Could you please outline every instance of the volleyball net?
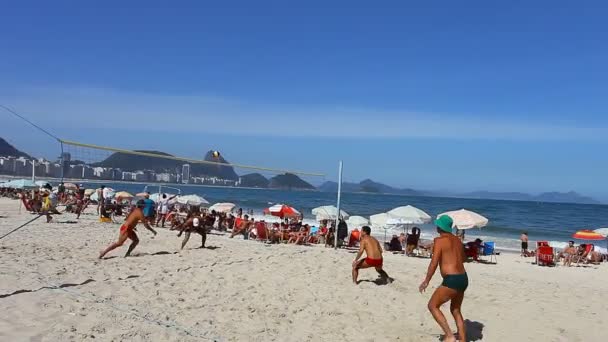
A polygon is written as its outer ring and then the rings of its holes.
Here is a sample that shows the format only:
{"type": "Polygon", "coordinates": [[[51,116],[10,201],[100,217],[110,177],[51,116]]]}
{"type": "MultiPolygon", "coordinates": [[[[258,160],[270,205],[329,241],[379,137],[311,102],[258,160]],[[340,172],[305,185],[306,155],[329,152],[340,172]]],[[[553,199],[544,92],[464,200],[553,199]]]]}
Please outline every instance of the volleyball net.
{"type": "Polygon", "coordinates": [[[61,147],[61,155],[59,163],[61,164],[60,177],[68,181],[73,180],[117,182],[157,183],[260,188],[311,189],[324,181],[325,177],[322,173],[239,164],[227,161],[221,151],[210,150],[200,159],[179,157],[164,152],[145,150],[131,150],[114,147],[102,146],[59,139],[61,147]]]}

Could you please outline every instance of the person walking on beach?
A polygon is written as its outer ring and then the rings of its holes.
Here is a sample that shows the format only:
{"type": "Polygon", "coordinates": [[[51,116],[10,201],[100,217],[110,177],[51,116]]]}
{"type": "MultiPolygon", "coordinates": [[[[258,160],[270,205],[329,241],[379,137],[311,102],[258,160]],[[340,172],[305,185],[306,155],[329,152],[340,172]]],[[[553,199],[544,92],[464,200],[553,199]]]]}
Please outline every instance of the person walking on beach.
{"type": "Polygon", "coordinates": [[[441,286],[436,289],[428,303],[428,308],[434,318],[444,332],[445,336],[444,341],[452,342],[457,340],[452,332],[446,319],[440,309],[441,305],[450,301],[450,310],[456,322],[458,333],[458,339],[462,341],[466,341],[466,333],[464,320],[461,311],[461,307],[463,300],[465,291],[468,286],[468,277],[463,263],[465,259],[464,251],[462,243],[459,238],[452,234],[453,221],[449,216],[443,215],[435,221],[439,235],[434,241],[432,259],[429,265],[426,277],[419,287],[421,293],[425,291],[438,266],[443,279],[441,286]]]}
{"type": "Polygon", "coordinates": [[[371,230],[369,226],[363,226],[361,232],[360,248],[352,264],[352,278],[355,285],[358,285],[357,278],[358,280],[358,273],[359,269],[362,269],[374,267],[383,281],[391,282],[392,280],[382,268],[383,265],[382,250],[381,246],[377,239],[373,238],[371,235],[371,230]],[[365,251],[366,258],[359,260],[365,251]]]}
{"type": "Polygon", "coordinates": [[[527,257],[529,255],[528,250],[528,233],[524,231],[521,235],[520,237],[521,243],[521,256],[527,257]]]}
{"type": "Polygon", "coordinates": [[[149,225],[143,213],[144,201],[138,201],[136,207],[131,212],[121,227],[119,237],[117,242],[113,243],[100,253],[99,258],[100,260],[110,251],[123,245],[127,238],[133,240],[124,257],[128,257],[135,247],[138,245],[139,241],[137,234],[135,232],[137,224],[141,222],[144,224],[145,228],[152,232],[156,237],[157,232],[149,225]]]}
{"type": "Polygon", "coordinates": [[[202,244],[200,248],[205,248],[205,245],[207,234],[206,228],[201,225],[201,219],[198,217],[194,217],[189,219],[184,223],[180,229],[178,236],[179,238],[185,231],[185,236],[182,242],[181,249],[183,250],[189,239],[192,232],[200,234],[202,238],[202,244]]]}

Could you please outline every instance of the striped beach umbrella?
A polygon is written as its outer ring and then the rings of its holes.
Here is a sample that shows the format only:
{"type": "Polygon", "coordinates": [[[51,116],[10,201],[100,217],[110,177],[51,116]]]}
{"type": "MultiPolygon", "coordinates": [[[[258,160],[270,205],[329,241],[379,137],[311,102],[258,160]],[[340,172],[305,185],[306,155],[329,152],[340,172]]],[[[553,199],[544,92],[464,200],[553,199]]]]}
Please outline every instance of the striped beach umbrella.
{"type": "Polygon", "coordinates": [[[582,240],[603,240],[607,238],[603,236],[603,235],[594,231],[590,230],[580,230],[578,231],[572,235],[572,238],[582,240]]]}
{"type": "Polygon", "coordinates": [[[302,216],[300,212],[294,208],[284,204],[278,204],[273,206],[272,206],[264,210],[264,214],[269,215],[270,215],[282,218],[286,218],[300,217],[302,216]]]}

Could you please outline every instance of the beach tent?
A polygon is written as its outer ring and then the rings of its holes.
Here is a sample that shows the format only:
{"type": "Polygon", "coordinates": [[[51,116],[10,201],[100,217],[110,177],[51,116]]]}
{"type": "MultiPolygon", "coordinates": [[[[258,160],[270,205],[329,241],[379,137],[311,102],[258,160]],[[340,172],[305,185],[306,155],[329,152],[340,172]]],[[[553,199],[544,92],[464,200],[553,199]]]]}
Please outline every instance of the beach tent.
{"type": "MultiPolygon", "coordinates": [[[[336,220],[337,218],[338,209],[334,206],[322,206],[312,209],[312,214],[316,217],[317,221],[328,220],[336,220]]],[[[340,218],[345,220],[349,218],[349,214],[343,210],[340,210],[340,218]]]]}
{"type": "Polygon", "coordinates": [[[209,211],[214,211],[222,213],[227,213],[232,211],[236,205],[233,203],[216,203],[207,209],[209,209],[209,211]]]}
{"type": "Polygon", "coordinates": [[[32,189],[39,188],[39,185],[38,185],[30,180],[24,179],[17,179],[19,180],[14,180],[3,184],[3,187],[11,188],[16,189],[32,189]]]}
{"type": "Polygon", "coordinates": [[[453,211],[443,213],[438,215],[437,218],[446,215],[452,218],[453,222],[453,228],[456,228],[460,230],[464,230],[474,228],[480,228],[484,227],[488,224],[489,220],[481,215],[477,213],[464,209],[453,211]]]}
{"type": "Polygon", "coordinates": [[[369,220],[361,216],[351,216],[346,221],[348,226],[358,228],[369,225],[369,220]]]}
{"type": "Polygon", "coordinates": [[[289,218],[300,217],[302,216],[300,212],[294,208],[283,204],[277,204],[273,206],[265,209],[264,210],[264,214],[266,215],[270,215],[282,218],[289,218]]]}
{"type": "Polygon", "coordinates": [[[195,206],[205,205],[210,203],[207,200],[200,196],[193,194],[191,195],[186,195],[177,197],[177,202],[181,204],[195,206]]]}
{"type": "Polygon", "coordinates": [[[395,219],[397,220],[392,222],[402,225],[403,224],[407,225],[412,224],[423,224],[428,223],[432,220],[431,216],[422,210],[417,208],[410,205],[398,207],[389,211],[387,214],[391,219],[395,219]]]}

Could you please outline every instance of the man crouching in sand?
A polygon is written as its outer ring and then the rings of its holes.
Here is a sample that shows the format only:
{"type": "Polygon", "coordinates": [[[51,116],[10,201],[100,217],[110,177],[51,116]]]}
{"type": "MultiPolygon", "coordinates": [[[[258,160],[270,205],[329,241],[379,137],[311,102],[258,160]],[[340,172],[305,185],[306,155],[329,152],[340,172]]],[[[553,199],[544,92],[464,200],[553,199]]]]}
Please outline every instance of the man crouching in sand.
{"type": "Polygon", "coordinates": [[[367,226],[363,226],[361,233],[360,248],[352,265],[352,276],[354,284],[357,285],[358,271],[360,269],[374,267],[384,282],[392,282],[393,280],[382,268],[383,263],[382,250],[379,242],[371,236],[371,229],[367,226]],[[359,260],[364,252],[366,253],[366,258],[359,260]]]}
{"type": "Polygon", "coordinates": [[[141,221],[146,228],[156,235],[156,231],[150,227],[143,213],[142,209],[144,206],[144,201],[139,201],[129,215],[121,227],[118,241],[110,245],[103,251],[99,254],[99,259],[102,259],[106,254],[114,249],[123,245],[127,238],[133,240],[124,257],[128,257],[139,242],[137,235],[135,232],[137,224],[141,221]]]}
{"type": "Polygon", "coordinates": [[[461,311],[461,307],[464,297],[464,293],[468,286],[468,277],[463,264],[465,258],[463,245],[459,238],[452,234],[453,219],[444,214],[435,221],[439,235],[434,241],[433,253],[426,277],[419,288],[421,293],[425,291],[439,264],[440,272],[443,278],[441,286],[436,289],[428,303],[428,308],[434,318],[444,332],[445,336],[444,341],[451,342],[458,341],[452,332],[446,319],[440,309],[441,305],[449,301],[451,302],[450,307],[451,312],[456,322],[458,330],[458,340],[462,341],[466,341],[466,333],[464,320],[461,311]]]}

